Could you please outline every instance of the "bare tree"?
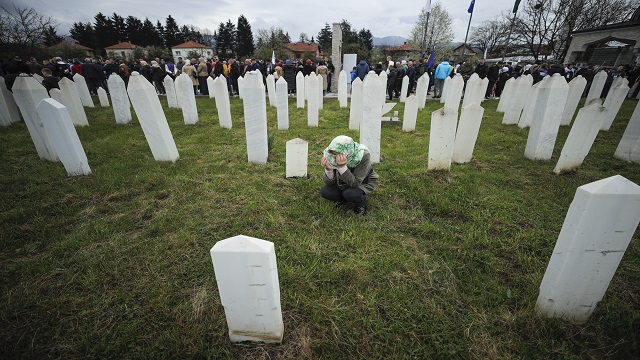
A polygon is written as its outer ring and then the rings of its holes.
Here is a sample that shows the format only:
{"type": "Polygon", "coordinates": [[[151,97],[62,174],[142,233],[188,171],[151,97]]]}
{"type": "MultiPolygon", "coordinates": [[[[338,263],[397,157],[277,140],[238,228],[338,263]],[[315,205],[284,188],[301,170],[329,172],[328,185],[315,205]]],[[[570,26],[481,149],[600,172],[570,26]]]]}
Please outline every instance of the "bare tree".
{"type": "Polygon", "coordinates": [[[509,23],[503,18],[497,17],[496,19],[483,21],[479,26],[471,28],[470,41],[472,44],[483,51],[487,49],[494,52],[506,43],[509,23]]]}
{"type": "Polygon", "coordinates": [[[8,49],[12,48],[15,52],[20,52],[22,56],[27,56],[34,51],[34,46],[44,41],[46,33],[49,28],[55,29],[58,25],[51,16],[46,17],[37,13],[35,9],[31,8],[20,8],[14,5],[12,10],[0,5],[0,44],[3,49],[8,49]]]}
{"type": "Polygon", "coordinates": [[[302,43],[306,43],[310,41],[309,37],[306,33],[302,32],[301,32],[299,36],[299,38],[298,42],[302,43]]]}
{"type": "Polygon", "coordinates": [[[409,36],[409,42],[413,45],[414,49],[421,49],[425,50],[433,47],[440,48],[446,47],[450,44],[454,37],[452,26],[452,19],[449,13],[446,9],[439,1],[432,5],[427,25],[427,13],[425,8],[422,8],[417,21],[409,36]]]}

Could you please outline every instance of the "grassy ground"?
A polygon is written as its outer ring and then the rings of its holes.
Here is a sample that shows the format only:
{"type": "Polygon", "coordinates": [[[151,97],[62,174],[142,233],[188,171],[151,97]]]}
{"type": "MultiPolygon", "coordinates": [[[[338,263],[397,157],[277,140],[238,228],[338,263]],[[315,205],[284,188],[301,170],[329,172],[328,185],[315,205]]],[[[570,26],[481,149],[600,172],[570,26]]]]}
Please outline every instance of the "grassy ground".
{"type": "Polygon", "coordinates": [[[277,131],[275,108],[268,108],[269,135],[273,141],[266,166],[247,163],[241,99],[232,98],[233,130],[220,129],[213,99],[198,97],[200,120],[197,126],[184,126],[180,110],[164,108],[181,157],[176,164],[154,161],[139,124],[116,125],[111,108],[86,109],[91,126],[77,129],[93,172],[92,176],[68,178],[62,164],[40,161],[23,122],[0,131],[0,358],[85,358],[382,359],[417,358],[526,359],[537,358],[620,359],[640,356],[640,244],[637,230],[605,296],[585,326],[537,317],[534,310],[540,283],[576,187],[618,174],[640,184],[640,166],[615,159],[613,154],[637,101],[628,99],[609,132],[601,132],[580,170],[560,177],[551,173],[570,128],[561,128],[552,161],[529,161],[523,156],[528,130],[502,125],[496,101],[488,102],[472,163],[452,166],[451,172],[426,172],[430,114],[441,105],[430,101],[419,114],[416,132],[403,133],[399,124],[382,125],[382,162],[374,167],[380,175],[380,186],[369,198],[369,212],[364,220],[321,199],[321,152],[334,136],[345,134],[358,139],[358,133],[348,130],[348,109],[339,108],[337,99],[326,99],[317,129],[306,126],[306,110],[295,109],[295,99],[290,99],[290,130],[277,131]],[[275,242],[286,334],[282,345],[231,345],[222,308],[208,250],[218,241],[240,233],[275,242]],[[285,179],[285,142],[298,136],[309,142],[309,179],[285,179]]]}

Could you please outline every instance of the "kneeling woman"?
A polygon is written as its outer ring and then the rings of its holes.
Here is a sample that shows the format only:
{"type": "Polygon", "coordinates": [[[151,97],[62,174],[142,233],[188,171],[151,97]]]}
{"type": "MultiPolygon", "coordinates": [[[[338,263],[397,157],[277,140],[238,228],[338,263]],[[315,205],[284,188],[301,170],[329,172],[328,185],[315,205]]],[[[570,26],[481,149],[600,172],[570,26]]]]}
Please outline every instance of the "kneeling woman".
{"type": "Polygon", "coordinates": [[[326,199],[335,201],[337,205],[346,202],[355,203],[354,212],[359,215],[365,215],[367,206],[366,195],[374,190],[378,183],[378,175],[371,166],[369,149],[364,144],[359,144],[349,137],[342,135],[332,140],[330,144],[325,150],[321,163],[324,169],[324,179],[325,185],[321,190],[321,196],[326,199]]]}

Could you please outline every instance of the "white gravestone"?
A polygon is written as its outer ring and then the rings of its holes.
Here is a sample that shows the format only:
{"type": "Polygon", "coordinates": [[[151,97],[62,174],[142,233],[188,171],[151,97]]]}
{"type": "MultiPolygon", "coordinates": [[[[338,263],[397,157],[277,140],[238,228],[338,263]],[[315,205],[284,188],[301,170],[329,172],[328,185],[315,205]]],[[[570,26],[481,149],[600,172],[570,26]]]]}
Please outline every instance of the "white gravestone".
{"type": "Polygon", "coordinates": [[[607,115],[608,110],[597,102],[600,102],[595,100],[592,104],[579,110],[578,114],[567,139],[563,147],[557,164],[554,170],[556,174],[564,173],[579,168],[590,150],[604,120],[607,115]]]}
{"type": "Polygon", "coordinates": [[[311,76],[307,76],[307,80],[305,86],[309,90],[306,92],[311,92],[311,93],[307,101],[308,102],[307,106],[308,120],[308,126],[313,127],[318,127],[318,121],[319,103],[317,95],[318,79],[313,72],[311,76]]]}
{"type": "Polygon", "coordinates": [[[444,103],[446,99],[446,95],[449,89],[451,78],[452,77],[448,76],[444,79],[442,90],[440,96],[440,100],[439,98],[440,103],[444,103]]]}
{"type": "MultiPolygon", "coordinates": [[[[110,91],[111,99],[117,125],[118,124],[127,124],[132,121],[131,106],[125,84],[121,77],[116,74],[112,74],[107,81],[110,91]]],[[[171,81],[171,88],[173,89],[173,81],[171,81]]],[[[175,90],[173,90],[173,95],[175,99],[175,90]]],[[[165,89],[167,84],[165,80],[165,89]]],[[[167,94],[169,94],[169,90],[167,90],[167,94]]]]}
{"type": "Polygon", "coordinates": [[[426,71],[418,80],[416,87],[416,94],[418,101],[418,109],[424,109],[426,102],[427,95],[430,78],[426,71]]]}
{"type": "Polygon", "coordinates": [[[193,83],[190,77],[186,73],[182,73],[176,78],[175,82],[176,96],[182,110],[185,125],[194,125],[198,123],[198,114],[193,87],[193,83]]]}
{"type": "Polygon", "coordinates": [[[298,138],[286,141],[286,177],[307,177],[308,157],[308,142],[298,138]]]}
{"type": "Polygon", "coordinates": [[[224,309],[229,330],[229,338],[233,343],[248,341],[270,343],[282,343],[284,328],[280,299],[280,293],[276,257],[273,242],[240,235],[217,242],[210,251],[221,302],[224,309]]]}
{"type": "Polygon", "coordinates": [[[272,108],[277,106],[277,100],[275,84],[275,79],[273,75],[269,74],[266,78],[267,90],[268,94],[269,104],[272,108]]]}
{"type": "Polygon", "coordinates": [[[309,83],[308,85],[309,79],[309,75],[305,75],[307,76],[304,76],[304,87],[303,87],[305,91],[304,94],[304,98],[307,102],[309,99],[309,92],[312,91],[309,87],[309,83]]]}
{"type": "Polygon", "coordinates": [[[479,77],[477,73],[473,73],[467,82],[464,93],[464,98],[462,102],[462,106],[463,108],[467,106],[472,103],[480,105],[484,98],[487,86],[484,81],[484,80],[479,77]]]}
{"type": "Polygon", "coordinates": [[[533,120],[535,108],[536,108],[538,94],[541,87],[547,81],[552,77],[547,76],[542,80],[534,85],[533,85],[528,94],[528,98],[526,99],[525,104],[518,123],[518,128],[523,128],[530,127],[533,120]]]}
{"type": "Polygon", "coordinates": [[[607,108],[608,113],[602,124],[601,130],[608,131],[610,128],[624,101],[629,90],[628,81],[626,78],[618,78],[619,81],[615,82],[611,87],[605,100],[603,106],[607,108]]]}
{"type": "Polygon", "coordinates": [[[453,162],[460,164],[470,162],[472,158],[473,152],[478,135],[482,119],[485,110],[478,103],[472,103],[462,108],[462,109],[455,137],[454,150],[452,158],[453,162]]]}
{"type": "Polygon", "coordinates": [[[576,76],[569,83],[569,90],[566,103],[562,115],[561,122],[561,126],[566,126],[570,125],[582,95],[587,84],[587,81],[580,75],[576,76]]]}
{"type": "Polygon", "coordinates": [[[106,90],[101,87],[99,87],[97,91],[98,96],[100,105],[102,107],[110,107],[109,99],[107,95],[106,90]]]}
{"type": "Polygon", "coordinates": [[[449,88],[445,96],[444,106],[454,110],[457,114],[459,108],[463,90],[464,86],[464,81],[461,74],[457,74],[456,76],[449,81],[449,88]]]}
{"type": "Polygon", "coordinates": [[[0,123],[6,127],[12,123],[20,121],[20,114],[12,93],[6,88],[6,84],[4,78],[0,76],[0,123]]]}
{"type": "Polygon", "coordinates": [[[32,77],[38,81],[38,83],[42,84],[42,83],[44,79],[42,76],[36,73],[34,73],[33,75],[32,73],[32,77]]]}
{"type": "Polygon", "coordinates": [[[319,109],[323,109],[324,98],[323,87],[323,79],[320,75],[316,75],[317,80],[317,84],[316,88],[317,92],[316,92],[318,99],[318,107],[319,109]]]}
{"type": "MultiPolygon", "coordinates": [[[[174,81],[168,74],[163,80],[166,93],[167,100],[169,109],[170,108],[179,108],[179,103],[178,105],[174,81]]],[[[113,91],[112,93],[112,98],[113,96],[113,91]]],[[[111,88],[111,85],[108,86],[111,88]]]]}
{"type": "Polygon", "coordinates": [[[568,85],[564,77],[557,73],[542,85],[538,91],[534,113],[533,121],[531,125],[525,150],[525,157],[531,160],[547,160],[551,159],[566,99],[568,92],[568,85]]]}
{"type": "Polygon", "coordinates": [[[405,75],[402,80],[400,96],[400,102],[406,102],[408,89],[409,81],[409,80],[408,76],[405,75]]]}
{"type": "Polygon", "coordinates": [[[81,102],[74,82],[64,76],[58,83],[61,93],[61,101],[58,101],[66,107],[74,125],[84,126],[89,125],[84,108],[81,102]]]}
{"type": "Polygon", "coordinates": [[[67,107],[64,103],[62,99],[62,92],[61,90],[56,88],[51,88],[53,89],[49,90],[49,94],[51,98],[52,99],[62,104],[66,107],[67,107]]]}
{"type": "Polygon", "coordinates": [[[594,99],[600,99],[605,83],[607,79],[608,75],[605,71],[599,71],[594,77],[590,86],[588,94],[585,101],[585,105],[587,105],[594,99]]]}
{"type": "Polygon", "coordinates": [[[84,175],[89,175],[91,172],[86,155],[66,107],[57,101],[50,99],[43,99],[36,108],[42,122],[44,129],[69,176],[84,175]]]}
{"type": "Polygon", "coordinates": [[[500,99],[496,111],[501,112],[505,112],[507,108],[507,105],[510,101],[510,99],[513,94],[513,88],[517,79],[515,78],[509,78],[506,82],[503,90],[500,96],[500,99]]]}
{"type": "Polygon", "coordinates": [[[296,76],[296,102],[297,108],[304,108],[305,104],[305,80],[304,76],[302,72],[298,72],[296,76]]]}
{"type": "Polygon", "coordinates": [[[405,106],[403,118],[403,125],[402,129],[406,132],[415,131],[416,125],[417,116],[418,108],[418,98],[414,95],[410,95],[405,102],[405,106]]]}
{"type": "Polygon", "coordinates": [[[76,86],[82,105],[86,107],[94,107],[94,104],[88,89],[85,78],[79,74],[73,74],[73,80],[76,86]]]}
{"type": "Polygon", "coordinates": [[[362,80],[360,78],[356,78],[351,85],[352,86],[349,122],[349,130],[359,130],[362,121],[363,109],[362,84],[362,80]]]}
{"type": "MultiPolygon", "coordinates": [[[[380,102],[382,107],[382,104],[386,103],[387,89],[387,76],[385,72],[384,71],[377,75],[380,81],[379,96],[380,102]]],[[[373,71],[368,72],[373,75],[371,76],[376,76],[375,72],[373,71]]]]}
{"type": "Polygon", "coordinates": [[[339,104],[341,108],[346,108],[348,105],[348,100],[347,102],[348,97],[347,90],[347,73],[343,70],[342,70],[339,75],[338,82],[338,92],[339,104]]]}
{"type": "Polygon", "coordinates": [[[230,109],[230,103],[228,90],[227,86],[227,82],[223,75],[217,77],[213,82],[213,86],[210,90],[210,93],[214,93],[215,100],[220,126],[222,128],[232,129],[232,119],[230,109]]]}
{"type": "Polygon", "coordinates": [[[243,76],[240,76],[237,81],[238,85],[238,97],[241,99],[243,99],[244,84],[244,80],[245,80],[243,76]]]}
{"type": "Polygon", "coordinates": [[[373,165],[380,162],[381,125],[382,109],[379,96],[381,84],[380,85],[379,77],[374,75],[372,76],[366,76],[362,85],[363,113],[362,122],[360,125],[360,143],[364,144],[370,149],[370,160],[373,165]]]}
{"type": "Polygon", "coordinates": [[[214,98],[215,95],[214,95],[212,90],[210,89],[213,89],[214,83],[213,85],[214,80],[211,76],[207,76],[206,82],[207,84],[207,88],[209,91],[209,98],[214,98]]]}
{"type": "Polygon", "coordinates": [[[627,161],[638,163],[640,163],[640,103],[639,101],[630,119],[620,142],[615,152],[615,157],[627,161]]]}
{"type": "Polygon", "coordinates": [[[457,112],[451,108],[444,107],[432,113],[429,145],[428,152],[428,170],[450,170],[454,149],[457,121],[457,112]]]}
{"type": "Polygon", "coordinates": [[[41,120],[36,110],[36,106],[44,99],[49,98],[49,96],[46,89],[34,79],[24,74],[16,77],[12,90],[14,99],[21,113],[40,159],[52,161],[59,161],[58,157],[42,125],[41,120]]]}
{"type": "MultiPolygon", "coordinates": [[[[344,54],[343,57],[343,68],[349,75],[352,70],[357,64],[357,54],[344,54]]],[[[352,82],[350,77],[347,78],[349,86],[352,82]]]]}
{"type": "Polygon", "coordinates": [[[154,86],[141,75],[137,74],[132,74],[130,78],[127,90],[130,99],[153,155],[156,161],[167,161],[176,162],[180,157],[165,116],[154,86]]]}
{"type": "Polygon", "coordinates": [[[506,105],[502,123],[508,125],[518,124],[522,112],[527,98],[532,87],[533,78],[528,75],[526,76],[522,76],[515,80],[514,84],[512,87],[513,95],[508,98],[508,102],[506,105]]]}
{"type": "Polygon", "coordinates": [[[603,297],[615,272],[640,221],[640,186],[618,175],[579,187],[571,204],[559,235],[541,284],[536,306],[538,314],[548,317],[559,317],[578,324],[586,322],[598,303],[603,297]]]}
{"type": "Polygon", "coordinates": [[[245,75],[243,106],[244,107],[246,140],[247,148],[248,161],[252,163],[264,164],[267,163],[268,153],[268,144],[267,121],[265,90],[262,79],[261,72],[253,71],[245,75]]]}
{"type": "Polygon", "coordinates": [[[287,89],[288,85],[286,81],[283,77],[280,77],[276,83],[276,89],[277,115],[278,130],[288,130],[289,128],[288,98],[287,93],[287,89]]]}

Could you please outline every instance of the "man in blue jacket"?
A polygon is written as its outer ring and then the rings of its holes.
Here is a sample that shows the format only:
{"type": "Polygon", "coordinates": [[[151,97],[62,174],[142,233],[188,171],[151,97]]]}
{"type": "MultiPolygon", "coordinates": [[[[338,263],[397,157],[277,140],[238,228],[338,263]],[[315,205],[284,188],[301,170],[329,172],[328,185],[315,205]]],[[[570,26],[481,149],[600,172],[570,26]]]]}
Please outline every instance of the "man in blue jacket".
{"type": "Polygon", "coordinates": [[[370,68],[367,62],[363,59],[362,59],[359,63],[356,68],[356,74],[360,79],[364,81],[365,76],[367,75],[370,70],[370,68]]]}
{"type": "Polygon", "coordinates": [[[452,68],[448,61],[442,61],[437,67],[435,71],[434,78],[435,76],[434,85],[434,94],[433,98],[439,98],[441,97],[445,79],[447,77],[450,75],[452,68]]]}

